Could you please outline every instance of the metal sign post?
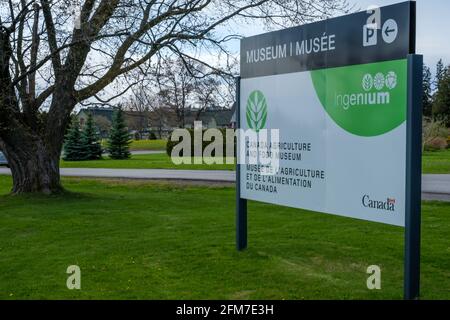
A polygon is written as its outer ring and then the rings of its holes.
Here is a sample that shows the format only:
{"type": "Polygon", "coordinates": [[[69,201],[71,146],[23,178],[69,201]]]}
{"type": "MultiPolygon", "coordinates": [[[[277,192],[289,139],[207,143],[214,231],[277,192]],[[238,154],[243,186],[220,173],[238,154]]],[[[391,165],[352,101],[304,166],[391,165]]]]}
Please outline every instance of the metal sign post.
{"type": "Polygon", "coordinates": [[[404,274],[404,298],[410,300],[419,298],[420,290],[420,252],[421,230],[421,200],[422,146],[422,97],[423,57],[420,55],[408,55],[408,96],[407,119],[407,151],[406,174],[406,198],[405,251],[404,274]]]}
{"type": "MultiPolygon", "coordinates": [[[[240,251],[247,249],[247,200],[242,198],[241,197],[241,187],[240,183],[241,167],[239,156],[239,144],[237,149],[236,178],[236,242],[237,250],[240,251]]],[[[240,88],[241,78],[237,76],[236,81],[236,129],[241,129],[240,108],[240,88]]]]}

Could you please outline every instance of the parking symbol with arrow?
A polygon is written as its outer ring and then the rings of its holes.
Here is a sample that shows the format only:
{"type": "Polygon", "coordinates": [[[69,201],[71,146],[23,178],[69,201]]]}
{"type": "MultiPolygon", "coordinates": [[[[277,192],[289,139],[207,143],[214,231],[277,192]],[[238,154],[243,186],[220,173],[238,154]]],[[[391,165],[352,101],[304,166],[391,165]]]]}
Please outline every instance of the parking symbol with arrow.
{"type": "Polygon", "coordinates": [[[382,37],[385,42],[389,44],[393,43],[396,39],[398,35],[398,26],[396,21],[392,19],[389,19],[384,23],[381,32],[382,30],[382,37]]]}

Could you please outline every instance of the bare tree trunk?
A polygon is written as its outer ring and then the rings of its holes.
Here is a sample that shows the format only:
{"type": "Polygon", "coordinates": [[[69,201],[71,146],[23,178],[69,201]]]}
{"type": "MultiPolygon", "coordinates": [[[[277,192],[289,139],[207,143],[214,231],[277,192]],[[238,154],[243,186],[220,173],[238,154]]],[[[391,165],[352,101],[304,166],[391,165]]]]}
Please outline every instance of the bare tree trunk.
{"type": "Polygon", "coordinates": [[[59,167],[60,153],[48,147],[40,137],[33,137],[30,141],[22,140],[12,144],[8,144],[2,143],[1,146],[9,163],[12,172],[13,182],[12,194],[29,193],[38,193],[51,194],[63,191],[61,184],[59,167]]]}
{"type": "Polygon", "coordinates": [[[13,182],[12,194],[27,193],[43,193],[48,194],[61,192],[63,189],[60,182],[59,169],[59,162],[64,132],[66,117],[61,117],[60,123],[54,120],[51,127],[56,130],[43,135],[46,130],[38,120],[36,114],[30,113],[22,114],[14,90],[9,70],[9,62],[11,55],[11,47],[9,41],[9,33],[5,30],[0,30],[0,146],[0,150],[4,153],[12,172],[13,182]]]}

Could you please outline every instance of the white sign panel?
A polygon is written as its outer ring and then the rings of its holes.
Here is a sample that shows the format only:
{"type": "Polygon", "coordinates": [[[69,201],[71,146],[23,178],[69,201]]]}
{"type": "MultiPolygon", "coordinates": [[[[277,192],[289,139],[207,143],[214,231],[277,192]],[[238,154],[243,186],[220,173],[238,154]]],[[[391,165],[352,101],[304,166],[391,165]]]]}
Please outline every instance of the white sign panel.
{"type": "Polygon", "coordinates": [[[407,68],[406,57],[409,51],[409,12],[404,13],[404,4],[385,8],[381,12],[382,22],[390,33],[383,34],[383,29],[376,30],[383,41],[371,46],[364,42],[366,14],[362,13],[310,25],[267,34],[243,40],[241,47],[240,127],[260,133],[269,130],[269,143],[263,145],[250,141],[245,142],[245,154],[251,154],[258,147],[279,162],[276,170],[269,165],[242,163],[240,181],[242,198],[343,216],[401,226],[405,225],[407,68]],[[279,142],[270,144],[270,130],[279,129],[279,142]],[[348,30],[359,30],[353,32],[356,40],[348,36],[348,30]],[[335,30],[331,34],[325,30],[335,30]]]}

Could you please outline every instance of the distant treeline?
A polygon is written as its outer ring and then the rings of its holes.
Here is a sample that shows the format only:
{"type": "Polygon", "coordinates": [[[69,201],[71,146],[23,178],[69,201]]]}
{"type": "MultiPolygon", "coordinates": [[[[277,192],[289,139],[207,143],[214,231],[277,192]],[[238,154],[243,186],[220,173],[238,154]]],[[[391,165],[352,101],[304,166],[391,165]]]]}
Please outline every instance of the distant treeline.
{"type": "Polygon", "coordinates": [[[447,127],[450,127],[450,65],[444,65],[444,64],[441,58],[437,63],[435,76],[433,79],[430,67],[424,65],[423,76],[423,114],[426,118],[438,121],[441,121],[445,123],[447,127]]]}

